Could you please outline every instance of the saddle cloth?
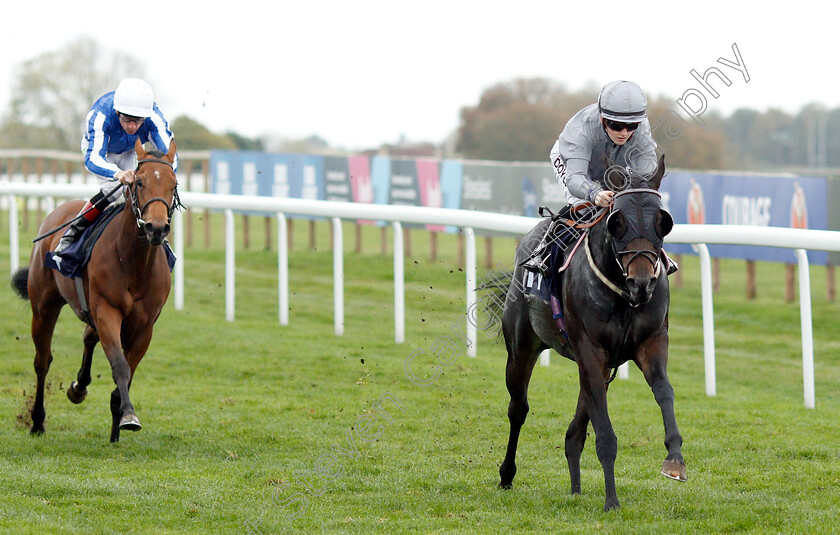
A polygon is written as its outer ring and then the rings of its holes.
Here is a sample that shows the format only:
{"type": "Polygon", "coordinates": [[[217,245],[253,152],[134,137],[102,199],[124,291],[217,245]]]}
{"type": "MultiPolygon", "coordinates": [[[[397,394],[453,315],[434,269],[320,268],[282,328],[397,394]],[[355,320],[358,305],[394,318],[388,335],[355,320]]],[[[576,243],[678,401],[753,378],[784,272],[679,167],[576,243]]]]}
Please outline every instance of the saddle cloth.
{"type": "Polygon", "coordinates": [[[561,275],[559,271],[565,260],[565,247],[558,246],[557,244],[551,244],[547,264],[548,268],[544,274],[538,271],[525,270],[524,275],[523,286],[527,293],[534,295],[549,303],[551,295],[559,296],[560,287],[559,283],[561,275]]]}

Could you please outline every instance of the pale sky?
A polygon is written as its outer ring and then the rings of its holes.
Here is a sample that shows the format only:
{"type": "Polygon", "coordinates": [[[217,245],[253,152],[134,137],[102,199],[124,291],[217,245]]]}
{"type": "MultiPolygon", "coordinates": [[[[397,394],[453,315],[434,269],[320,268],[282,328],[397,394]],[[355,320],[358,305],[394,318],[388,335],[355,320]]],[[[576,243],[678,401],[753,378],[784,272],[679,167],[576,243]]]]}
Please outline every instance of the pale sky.
{"type": "MultiPolygon", "coordinates": [[[[793,113],[806,103],[819,102],[831,108],[840,106],[840,70],[837,66],[837,10],[831,3],[806,0],[784,4],[725,1],[518,1],[429,0],[425,2],[281,0],[119,2],[94,0],[77,3],[50,1],[8,3],[3,8],[3,29],[0,33],[0,103],[6,112],[15,64],[58,49],[79,37],[90,37],[109,50],[126,53],[144,61],[157,100],[170,120],[185,113],[217,132],[231,130],[250,137],[271,133],[293,139],[318,134],[334,146],[360,150],[395,141],[403,134],[408,140],[440,142],[458,127],[460,108],[476,105],[484,88],[518,77],[549,77],[576,91],[588,85],[599,87],[614,79],[636,80],[650,96],[665,95],[675,100],[691,89],[702,90],[709,109],[727,114],[741,106],[762,110],[774,106],[793,113]],[[693,69],[701,74],[715,66],[732,81],[729,87],[713,75],[709,84],[720,93],[715,100],[689,72],[693,69]],[[731,45],[737,44],[747,76],[717,60],[737,61],[731,45]]],[[[701,106],[697,96],[689,105],[701,106]]]]}

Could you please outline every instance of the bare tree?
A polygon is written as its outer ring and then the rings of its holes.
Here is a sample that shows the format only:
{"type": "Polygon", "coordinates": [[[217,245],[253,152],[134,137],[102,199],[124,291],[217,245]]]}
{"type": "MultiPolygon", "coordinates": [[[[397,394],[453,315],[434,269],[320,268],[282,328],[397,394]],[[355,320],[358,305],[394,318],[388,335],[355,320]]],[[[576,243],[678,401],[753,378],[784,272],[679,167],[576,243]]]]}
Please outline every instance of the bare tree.
{"type": "Polygon", "coordinates": [[[17,65],[11,93],[10,107],[0,126],[0,146],[22,148],[51,148],[67,150],[77,150],[82,133],[85,117],[93,102],[103,94],[114,89],[121,79],[128,76],[145,77],[145,68],[142,62],[130,56],[105,50],[91,38],[82,38],[69,43],[60,50],[48,52],[17,65]]]}

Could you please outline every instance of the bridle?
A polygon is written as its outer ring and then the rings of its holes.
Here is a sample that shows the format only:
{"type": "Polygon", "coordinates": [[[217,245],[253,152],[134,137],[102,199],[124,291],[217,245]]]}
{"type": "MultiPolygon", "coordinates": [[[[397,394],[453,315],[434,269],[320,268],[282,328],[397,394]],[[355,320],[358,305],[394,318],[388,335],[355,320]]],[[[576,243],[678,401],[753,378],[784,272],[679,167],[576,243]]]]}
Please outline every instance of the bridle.
{"type": "MultiPolygon", "coordinates": [[[[625,263],[628,267],[637,257],[641,256],[649,261],[655,269],[654,277],[658,277],[661,270],[660,253],[651,249],[629,249],[617,250],[614,238],[610,241],[614,257],[624,277],[628,278],[628,273],[624,266],[622,260],[626,255],[630,255],[630,259],[625,263]]],[[[661,199],[661,195],[659,191],[648,188],[636,188],[622,191],[616,194],[613,201],[613,209],[617,200],[622,196],[634,194],[641,194],[654,195],[661,199]]],[[[643,234],[638,237],[646,237],[652,244],[656,241],[649,236],[644,236],[643,234]]],[[[638,222],[640,228],[645,228],[643,220],[638,222]]]]}
{"type": "MultiPolygon", "coordinates": [[[[615,244],[615,239],[607,232],[613,257],[623,275],[625,282],[629,274],[620,260],[626,255],[632,255],[627,263],[628,267],[636,257],[641,256],[649,260],[655,268],[654,277],[658,278],[661,272],[662,263],[658,252],[650,249],[630,249],[618,250],[615,244]]],[[[632,298],[626,289],[621,288],[608,278],[597,265],[592,256],[589,243],[589,231],[586,234],[584,247],[589,265],[596,277],[610,289],[630,303],[633,308],[639,305],[632,302],[632,298]]],[[[634,194],[654,194],[661,199],[661,195],[657,190],[645,188],[625,190],[616,194],[610,210],[614,212],[616,199],[621,195],[634,194]]],[[[644,228],[644,221],[639,221],[640,228],[644,228]]],[[[641,232],[638,237],[647,237],[641,232]]],[[[657,240],[648,240],[653,243],[657,240]]]]}
{"type": "MultiPolygon", "coordinates": [[[[167,223],[170,222],[174,210],[182,207],[178,193],[177,184],[173,192],[172,204],[160,197],[154,197],[146,201],[141,207],[139,203],[139,196],[137,190],[141,184],[140,180],[136,180],[129,188],[131,200],[131,208],[137,220],[138,227],[142,228],[146,223],[142,218],[142,214],[149,205],[155,202],[161,202],[167,207],[167,223]]],[[[158,158],[147,158],[138,160],[135,173],[139,170],[140,166],[145,163],[159,163],[164,164],[174,170],[172,163],[166,160],[158,158]]]]}

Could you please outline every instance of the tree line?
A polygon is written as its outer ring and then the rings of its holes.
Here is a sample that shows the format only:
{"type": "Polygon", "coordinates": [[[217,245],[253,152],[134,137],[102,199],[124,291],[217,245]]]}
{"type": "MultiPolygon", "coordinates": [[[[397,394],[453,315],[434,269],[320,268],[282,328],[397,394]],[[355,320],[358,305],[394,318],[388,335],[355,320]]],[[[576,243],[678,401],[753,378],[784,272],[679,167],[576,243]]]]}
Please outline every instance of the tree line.
{"type": "MultiPolygon", "coordinates": [[[[144,64],[132,56],[107,51],[91,38],[80,38],[55,51],[43,54],[17,65],[13,76],[10,102],[0,121],[0,148],[30,148],[78,151],[83,131],[84,120],[93,102],[102,95],[113,90],[120,79],[131,76],[146,78],[144,64]]],[[[187,116],[170,118],[170,127],[177,135],[179,149],[186,150],[226,149],[235,150],[264,150],[263,140],[243,136],[234,132],[214,133],[197,121],[187,116]]]]}
{"type": "MultiPolygon", "coordinates": [[[[772,108],[762,111],[746,108],[738,109],[727,117],[713,111],[703,115],[704,126],[686,118],[678,136],[668,136],[662,131],[654,131],[654,138],[665,152],[669,166],[693,169],[772,170],[809,167],[813,168],[840,167],[840,108],[830,109],[815,103],[803,107],[796,115],[772,108]]],[[[569,91],[560,83],[542,78],[512,80],[494,85],[483,92],[477,105],[462,108],[454,151],[467,158],[518,161],[547,161],[551,146],[569,119],[582,108],[597,101],[599,88],[590,87],[579,91],[569,91]]],[[[648,116],[653,119],[665,116],[669,110],[678,109],[673,98],[648,95],[648,116]]]]}
{"type": "MultiPolygon", "coordinates": [[[[840,108],[829,109],[819,104],[809,104],[793,115],[778,109],[765,110],[739,109],[727,117],[713,111],[703,115],[704,126],[687,119],[680,135],[669,137],[655,130],[654,137],[666,154],[669,166],[696,169],[769,170],[840,167],[840,108]]],[[[106,51],[91,38],[80,38],[55,51],[27,60],[18,65],[13,77],[10,103],[0,119],[0,148],[34,148],[78,151],[85,116],[94,100],[113,88],[119,79],[129,76],[145,77],[143,63],[130,56],[106,51]]],[[[478,103],[461,108],[458,127],[448,140],[431,140],[422,147],[436,147],[430,152],[443,157],[508,161],[548,161],[549,150],[566,123],[577,111],[596,101],[600,87],[590,87],[572,92],[559,82],[544,78],[520,78],[496,84],[483,91],[478,103]]],[[[251,138],[232,131],[216,133],[191,117],[181,115],[170,120],[181,150],[268,150],[282,152],[338,152],[319,136],[291,140],[269,135],[251,138]]],[[[675,99],[649,95],[648,116],[654,119],[675,108],[675,99]]],[[[369,152],[391,152],[391,145],[370,148],[369,152]]]]}

